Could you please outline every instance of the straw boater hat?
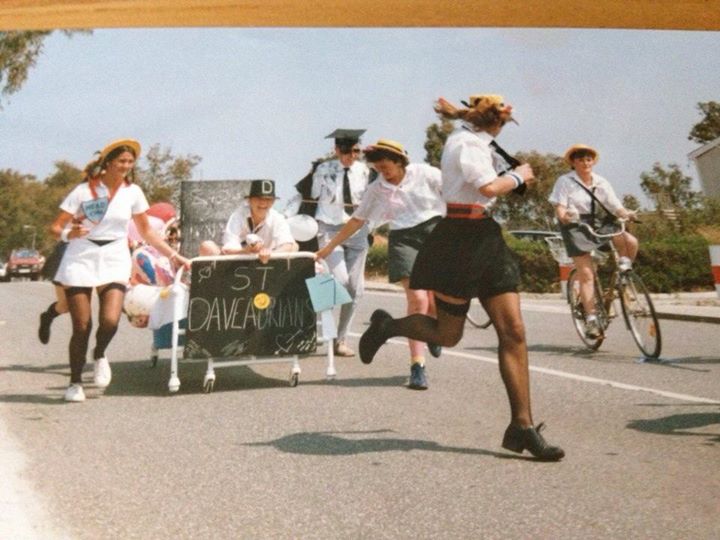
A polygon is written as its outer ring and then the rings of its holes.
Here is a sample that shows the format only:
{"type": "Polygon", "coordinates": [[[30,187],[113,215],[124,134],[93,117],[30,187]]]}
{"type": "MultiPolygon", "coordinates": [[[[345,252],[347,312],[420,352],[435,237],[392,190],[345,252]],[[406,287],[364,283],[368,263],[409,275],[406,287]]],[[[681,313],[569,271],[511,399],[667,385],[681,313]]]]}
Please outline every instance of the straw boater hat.
{"type": "Polygon", "coordinates": [[[405,166],[409,165],[409,159],[408,154],[401,143],[388,139],[379,139],[376,143],[367,147],[363,152],[368,162],[373,162],[382,159],[384,153],[392,154],[401,157],[405,166]]]}
{"type": "Polygon", "coordinates": [[[100,152],[99,156],[98,161],[102,162],[110,152],[114,150],[119,147],[125,146],[130,147],[133,151],[137,160],[140,156],[141,150],[141,146],[139,142],[133,139],[120,139],[110,143],[103,148],[100,152]]]}
{"type": "Polygon", "coordinates": [[[501,119],[506,122],[510,121],[517,122],[512,115],[512,106],[505,103],[503,96],[492,94],[476,94],[469,97],[468,101],[461,101],[462,104],[468,108],[473,109],[480,113],[493,108],[498,110],[501,114],[501,119]]]}
{"type": "Polygon", "coordinates": [[[574,144],[565,152],[564,159],[568,164],[572,165],[572,155],[578,152],[583,151],[588,152],[592,155],[594,160],[596,161],[599,159],[599,155],[597,151],[593,148],[589,146],[582,144],[574,144]]]}

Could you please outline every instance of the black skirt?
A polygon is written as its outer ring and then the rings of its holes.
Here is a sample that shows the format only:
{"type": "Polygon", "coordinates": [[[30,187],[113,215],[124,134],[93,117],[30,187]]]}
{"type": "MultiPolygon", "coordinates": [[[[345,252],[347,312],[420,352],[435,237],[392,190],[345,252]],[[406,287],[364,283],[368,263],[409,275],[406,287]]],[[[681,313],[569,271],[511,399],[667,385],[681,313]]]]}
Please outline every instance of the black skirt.
{"type": "Polygon", "coordinates": [[[423,289],[435,291],[454,297],[467,299],[476,298],[485,298],[507,292],[516,292],[520,281],[519,267],[515,256],[505,243],[499,224],[490,218],[480,220],[443,218],[430,235],[417,256],[410,280],[410,287],[414,289],[423,289]]]}

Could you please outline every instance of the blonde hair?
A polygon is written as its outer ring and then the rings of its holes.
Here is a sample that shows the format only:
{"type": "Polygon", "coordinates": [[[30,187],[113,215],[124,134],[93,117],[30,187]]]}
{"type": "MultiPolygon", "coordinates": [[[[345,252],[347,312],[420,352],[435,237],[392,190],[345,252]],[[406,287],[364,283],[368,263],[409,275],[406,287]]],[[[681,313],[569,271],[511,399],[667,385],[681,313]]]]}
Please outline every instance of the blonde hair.
{"type": "Polygon", "coordinates": [[[477,100],[474,107],[459,107],[454,105],[441,97],[436,102],[434,106],[434,111],[444,118],[453,120],[458,119],[472,124],[476,127],[482,129],[487,129],[499,124],[504,125],[511,117],[511,108],[505,106],[501,103],[487,102],[483,103],[481,100],[477,100]]]}

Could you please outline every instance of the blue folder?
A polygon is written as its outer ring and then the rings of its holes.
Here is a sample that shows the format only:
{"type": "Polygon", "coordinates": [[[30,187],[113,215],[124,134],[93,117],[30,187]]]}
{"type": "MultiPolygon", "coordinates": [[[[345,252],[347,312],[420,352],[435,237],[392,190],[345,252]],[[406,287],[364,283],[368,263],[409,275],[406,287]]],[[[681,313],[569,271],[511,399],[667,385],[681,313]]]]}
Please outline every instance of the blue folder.
{"type": "Polygon", "coordinates": [[[336,281],[334,277],[328,273],[321,273],[313,277],[305,280],[310,296],[314,311],[319,312],[331,309],[335,306],[351,302],[352,300],[346,289],[336,281]]]}

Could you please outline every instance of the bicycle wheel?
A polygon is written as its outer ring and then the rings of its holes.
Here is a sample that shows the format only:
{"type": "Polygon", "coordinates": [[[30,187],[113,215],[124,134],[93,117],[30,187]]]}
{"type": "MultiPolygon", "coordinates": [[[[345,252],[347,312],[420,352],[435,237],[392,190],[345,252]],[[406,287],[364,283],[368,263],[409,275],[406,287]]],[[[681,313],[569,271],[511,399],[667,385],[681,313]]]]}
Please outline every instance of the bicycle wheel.
{"type": "Polygon", "coordinates": [[[475,328],[484,329],[488,328],[492,324],[482,305],[477,298],[473,298],[470,303],[470,308],[466,316],[466,320],[475,328]]]}
{"type": "Polygon", "coordinates": [[[606,315],[602,299],[602,292],[599,285],[597,275],[595,275],[595,302],[596,316],[602,333],[598,338],[593,338],[586,336],[585,329],[585,311],[580,298],[580,284],[578,278],[576,269],[572,269],[569,275],[567,285],[567,300],[570,307],[571,315],[574,327],[582,342],[591,350],[597,350],[605,339],[604,331],[607,327],[609,320],[606,315]]]}
{"type": "Polygon", "coordinates": [[[625,273],[621,274],[618,286],[624,318],[627,326],[630,331],[635,342],[645,357],[655,359],[659,357],[661,350],[661,334],[658,319],[650,296],[639,275],[631,270],[625,273]]]}

